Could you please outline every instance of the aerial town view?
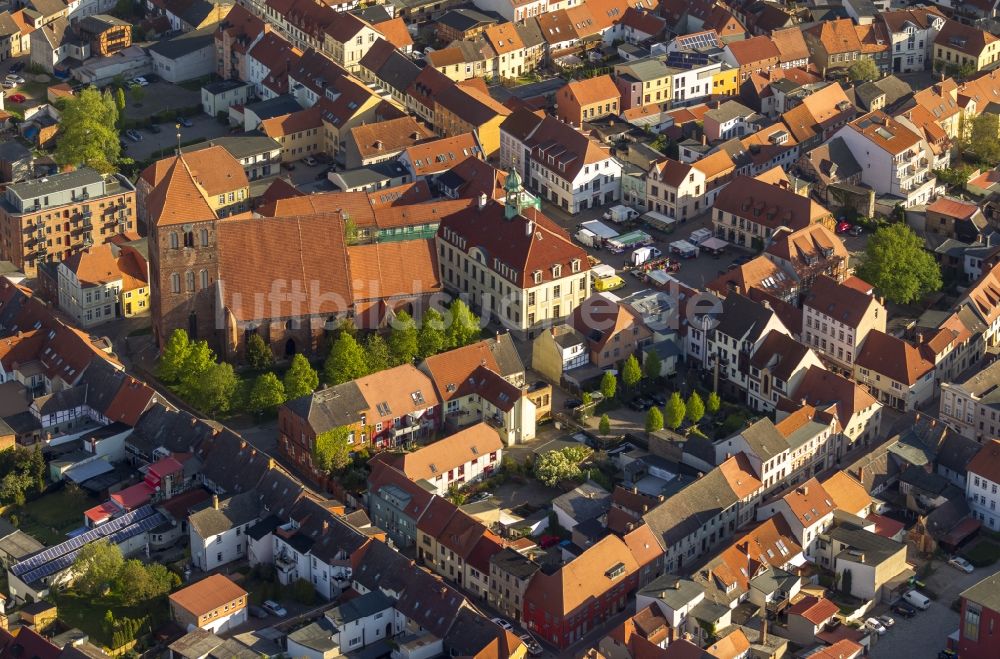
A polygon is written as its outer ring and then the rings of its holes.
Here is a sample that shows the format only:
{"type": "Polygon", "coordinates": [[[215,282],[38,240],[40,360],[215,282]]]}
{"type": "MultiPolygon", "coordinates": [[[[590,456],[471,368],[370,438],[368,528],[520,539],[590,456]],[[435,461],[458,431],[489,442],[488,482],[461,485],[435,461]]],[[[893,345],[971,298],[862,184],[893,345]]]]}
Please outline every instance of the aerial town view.
{"type": "Polygon", "coordinates": [[[1000,0],[0,0],[0,659],[555,659],[1000,659],[1000,0]]]}

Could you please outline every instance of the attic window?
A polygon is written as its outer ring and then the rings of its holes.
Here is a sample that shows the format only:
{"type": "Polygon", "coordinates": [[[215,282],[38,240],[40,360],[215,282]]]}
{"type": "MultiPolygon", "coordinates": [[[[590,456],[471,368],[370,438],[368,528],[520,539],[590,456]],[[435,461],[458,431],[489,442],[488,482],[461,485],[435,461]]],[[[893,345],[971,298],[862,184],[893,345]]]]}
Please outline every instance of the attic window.
{"type": "Polygon", "coordinates": [[[610,579],[614,579],[624,575],[625,571],[625,567],[623,563],[617,563],[605,572],[605,576],[610,579]]]}
{"type": "Polygon", "coordinates": [[[783,541],[783,540],[779,539],[775,543],[783,557],[789,553],[789,551],[783,541]]]}
{"type": "Polygon", "coordinates": [[[416,405],[422,405],[425,401],[421,391],[416,391],[411,394],[411,398],[416,405]]]}
{"type": "Polygon", "coordinates": [[[430,470],[432,473],[436,473],[437,471],[436,465],[435,463],[431,463],[429,466],[430,470]]]}
{"type": "Polygon", "coordinates": [[[561,276],[561,265],[559,264],[555,264],[557,265],[553,265],[552,269],[553,277],[558,278],[561,276]]]}
{"type": "Polygon", "coordinates": [[[446,392],[449,393],[454,393],[456,390],[456,386],[454,383],[450,383],[446,385],[446,392]]]}
{"type": "Polygon", "coordinates": [[[536,270],[533,274],[533,280],[535,284],[537,284],[541,283],[542,279],[542,273],[540,270],[536,270]]]}
{"type": "Polygon", "coordinates": [[[571,262],[571,270],[573,273],[577,273],[580,271],[581,263],[580,259],[573,259],[571,262]]]}
{"type": "Polygon", "coordinates": [[[381,416],[388,416],[392,413],[389,406],[388,403],[383,401],[377,404],[377,410],[381,416]]]}

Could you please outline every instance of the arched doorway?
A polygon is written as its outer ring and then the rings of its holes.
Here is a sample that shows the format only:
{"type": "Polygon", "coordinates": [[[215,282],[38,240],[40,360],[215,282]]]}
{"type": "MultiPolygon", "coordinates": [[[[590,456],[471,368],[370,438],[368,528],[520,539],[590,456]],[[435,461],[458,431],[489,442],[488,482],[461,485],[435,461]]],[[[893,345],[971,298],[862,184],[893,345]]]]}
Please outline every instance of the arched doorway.
{"type": "Polygon", "coordinates": [[[294,338],[289,338],[285,344],[285,356],[289,358],[293,357],[297,353],[296,347],[296,343],[294,338]]]}

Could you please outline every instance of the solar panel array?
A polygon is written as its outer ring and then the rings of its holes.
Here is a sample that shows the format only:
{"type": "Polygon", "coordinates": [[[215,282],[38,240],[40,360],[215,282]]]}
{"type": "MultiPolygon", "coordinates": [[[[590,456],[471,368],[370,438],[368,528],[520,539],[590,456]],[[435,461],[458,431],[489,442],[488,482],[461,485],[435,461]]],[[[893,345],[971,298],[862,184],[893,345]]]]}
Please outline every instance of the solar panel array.
{"type": "Polygon", "coordinates": [[[162,514],[158,513],[149,505],[145,505],[120,517],[115,518],[67,541],[46,549],[16,564],[11,568],[11,572],[25,583],[31,583],[71,565],[80,549],[87,544],[103,538],[108,538],[111,542],[116,544],[156,526],[166,520],[162,514]]]}
{"type": "Polygon", "coordinates": [[[700,53],[673,52],[668,55],[666,65],[675,68],[691,68],[708,64],[710,59],[707,55],[700,53]]]}

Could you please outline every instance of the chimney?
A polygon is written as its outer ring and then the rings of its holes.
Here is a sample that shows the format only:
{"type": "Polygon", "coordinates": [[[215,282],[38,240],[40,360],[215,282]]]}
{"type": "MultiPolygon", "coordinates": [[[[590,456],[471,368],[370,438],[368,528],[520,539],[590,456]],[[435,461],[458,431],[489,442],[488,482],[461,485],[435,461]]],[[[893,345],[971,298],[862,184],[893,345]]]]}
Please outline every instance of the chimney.
{"type": "Polygon", "coordinates": [[[526,236],[530,236],[533,234],[534,230],[534,222],[529,220],[526,224],[525,227],[526,232],[526,236]]]}
{"type": "Polygon", "coordinates": [[[213,494],[212,497],[212,508],[216,510],[220,509],[219,508],[219,498],[217,494],[213,494]]]}
{"type": "Polygon", "coordinates": [[[731,453],[727,451],[725,455],[725,460],[729,460],[732,456],[732,454],[731,453]]]}
{"type": "Polygon", "coordinates": [[[760,642],[761,645],[765,645],[767,641],[768,623],[767,617],[765,615],[762,621],[762,623],[760,642]]]}
{"type": "Polygon", "coordinates": [[[916,334],[916,341],[919,345],[920,344],[924,343],[924,335],[922,331],[917,331],[916,334]]]}
{"type": "Polygon", "coordinates": [[[703,146],[707,146],[707,134],[706,136],[703,132],[701,139],[702,144],[703,146]]]}
{"type": "Polygon", "coordinates": [[[478,207],[481,211],[487,204],[487,195],[484,193],[480,193],[478,201],[478,207]]]}
{"type": "Polygon", "coordinates": [[[860,466],[858,470],[858,481],[862,483],[863,485],[865,470],[864,466],[860,466]]]}
{"type": "Polygon", "coordinates": [[[322,529],[324,533],[328,531],[329,529],[329,521],[325,519],[324,518],[322,525],[322,529]]]}
{"type": "Polygon", "coordinates": [[[645,504],[643,504],[642,509],[643,513],[649,512],[648,511],[649,507],[645,504]]]}
{"type": "Polygon", "coordinates": [[[803,486],[799,488],[799,489],[802,495],[808,495],[809,490],[808,486],[803,486]]]}

